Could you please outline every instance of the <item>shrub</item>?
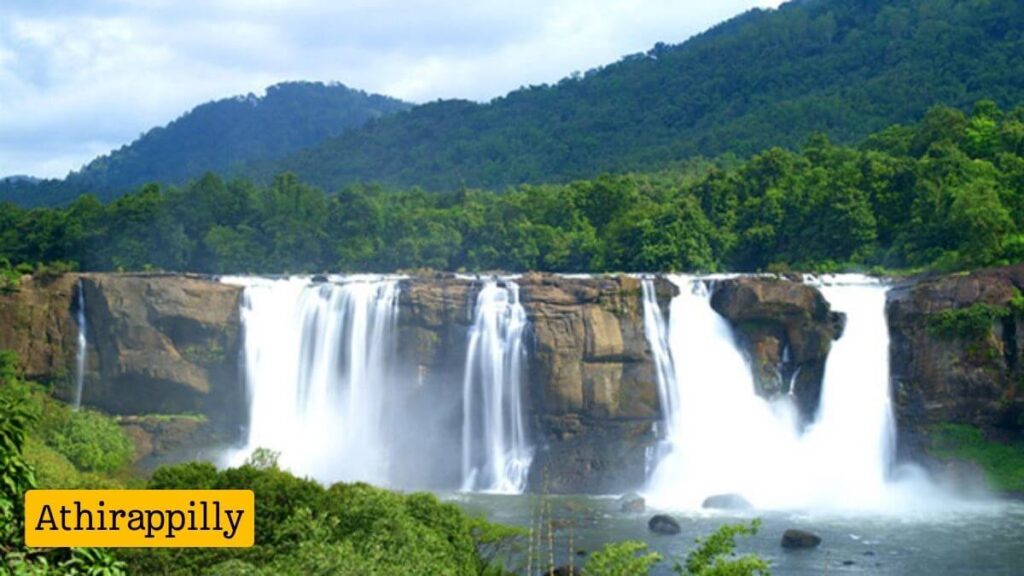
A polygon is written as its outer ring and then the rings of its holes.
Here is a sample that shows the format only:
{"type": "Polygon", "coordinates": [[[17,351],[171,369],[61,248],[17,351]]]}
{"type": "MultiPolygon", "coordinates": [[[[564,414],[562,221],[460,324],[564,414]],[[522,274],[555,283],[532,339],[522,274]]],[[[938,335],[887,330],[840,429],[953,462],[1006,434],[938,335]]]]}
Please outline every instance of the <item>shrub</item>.
{"type": "Polygon", "coordinates": [[[927,331],[933,336],[944,339],[980,340],[985,338],[991,331],[994,322],[1010,313],[1007,308],[982,304],[975,304],[965,308],[944,310],[929,317],[927,323],[927,331]]]}
{"type": "Polygon", "coordinates": [[[771,576],[768,563],[756,555],[747,555],[735,557],[735,536],[754,536],[760,528],[760,520],[753,520],[750,525],[738,524],[724,525],[706,538],[697,540],[698,547],[688,555],[684,565],[676,564],[675,570],[679,575],[696,576],[771,576]]]}
{"type": "Polygon", "coordinates": [[[661,555],[653,552],[647,554],[647,544],[637,541],[628,541],[620,543],[607,544],[600,550],[593,553],[586,563],[585,572],[588,576],[630,576],[647,574],[652,566],[661,561],[661,555]]]}
{"type": "Polygon", "coordinates": [[[154,473],[149,488],[186,488],[253,489],[256,500],[256,546],[245,550],[182,549],[126,550],[119,552],[134,573],[293,574],[478,574],[488,567],[477,546],[492,546],[503,538],[517,538],[521,529],[497,527],[479,519],[471,519],[457,507],[428,494],[403,495],[361,484],[336,484],[327,489],[309,479],[298,478],[278,468],[273,453],[261,451],[242,467],[218,471],[208,464],[192,463],[160,468],[154,473]]]}
{"type": "Polygon", "coordinates": [[[81,410],[76,412],[71,412],[63,427],[53,433],[48,440],[51,445],[64,455],[81,470],[111,473],[125,466],[130,462],[134,448],[119,426],[111,419],[91,410],[81,410]]]}

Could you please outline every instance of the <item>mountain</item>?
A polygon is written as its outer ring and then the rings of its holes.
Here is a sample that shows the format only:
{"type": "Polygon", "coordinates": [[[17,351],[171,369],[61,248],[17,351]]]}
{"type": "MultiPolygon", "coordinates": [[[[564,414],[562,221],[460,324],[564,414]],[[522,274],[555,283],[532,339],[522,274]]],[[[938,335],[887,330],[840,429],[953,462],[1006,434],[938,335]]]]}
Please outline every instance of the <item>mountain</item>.
{"type": "Polygon", "coordinates": [[[275,161],[299,149],[316,144],[372,120],[409,109],[411,104],[388,97],[351,89],[343,85],[305,82],[289,82],[268,87],[264,96],[245,95],[202,104],[164,127],[153,128],[132,143],[94,160],[62,181],[37,181],[23,180],[0,182],[0,199],[11,199],[27,205],[63,203],[86,191],[110,198],[146,182],[181,183],[210,171],[222,173],[239,173],[247,163],[275,161]]]}
{"type": "Polygon", "coordinates": [[[687,157],[732,152],[744,157],[770,145],[797,146],[812,132],[822,131],[839,143],[851,143],[890,124],[916,122],[932,105],[943,104],[967,110],[979,99],[988,98],[1007,108],[1024,102],[1024,3],[1017,0],[807,0],[790,2],[775,10],[753,10],[676,46],[659,44],[649,51],[551,85],[526,87],[485,104],[462,101],[441,101],[417,107],[408,113],[379,120],[259,169],[264,180],[280,171],[294,171],[303,179],[331,189],[355,181],[373,181],[400,186],[418,185],[430,189],[450,189],[462,186],[499,188],[525,182],[567,181],[603,172],[660,168],[687,157]]]}

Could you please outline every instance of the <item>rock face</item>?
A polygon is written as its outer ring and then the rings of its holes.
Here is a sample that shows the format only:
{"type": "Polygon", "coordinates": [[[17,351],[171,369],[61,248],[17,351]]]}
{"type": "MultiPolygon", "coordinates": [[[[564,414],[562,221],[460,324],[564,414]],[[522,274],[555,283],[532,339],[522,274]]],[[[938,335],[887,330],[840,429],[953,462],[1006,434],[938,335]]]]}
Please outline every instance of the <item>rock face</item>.
{"type": "Polygon", "coordinates": [[[83,402],[116,414],[173,413],[195,412],[238,422],[245,402],[239,402],[241,389],[237,370],[239,354],[239,288],[204,279],[180,276],[112,275],[82,275],[90,347],[89,367],[83,393],[83,402]]]}
{"type": "Polygon", "coordinates": [[[0,297],[0,321],[7,329],[0,331],[0,348],[14,349],[28,378],[52,383],[59,396],[70,398],[77,349],[76,294],[80,282],[84,295],[88,341],[83,403],[117,414],[175,413],[203,413],[225,428],[240,424],[242,403],[237,371],[239,322],[238,309],[240,289],[199,278],[164,275],[69,274],[45,282],[26,277],[19,291],[0,297]]]}
{"type": "MultiPolygon", "coordinates": [[[[628,277],[565,278],[551,275],[529,274],[520,279],[521,293],[531,326],[529,373],[530,393],[537,450],[531,470],[531,486],[544,486],[552,493],[587,492],[605,493],[622,492],[643,484],[645,448],[654,442],[653,424],[661,419],[654,367],[644,333],[641,281],[628,277]]],[[[665,302],[674,295],[675,288],[668,283],[658,281],[658,294],[665,302]]]]}
{"type": "Polygon", "coordinates": [[[829,303],[816,288],[783,278],[767,277],[741,277],[718,282],[712,295],[711,306],[731,323],[740,345],[749,359],[758,393],[766,399],[793,392],[804,421],[813,417],[819,402],[825,363],[833,340],[840,337],[845,321],[844,314],[831,311],[829,303]]]}
{"type": "Polygon", "coordinates": [[[978,426],[997,436],[1020,436],[1024,423],[1024,390],[1020,385],[1024,372],[1021,360],[1024,349],[1024,317],[1010,308],[1011,301],[1024,289],[1024,265],[978,271],[970,274],[944,276],[905,282],[889,291],[887,310],[891,340],[890,359],[893,393],[899,430],[900,457],[919,459],[927,442],[927,429],[933,425],[950,422],[978,426]],[[945,311],[955,310],[964,311],[976,310],[979,304],[999,311],[996,317],[976,331],[966,329],[942,330],[939,324],[945,311]]]}
{"type": "MultiPolygon", "coordinates": [[[[26,277],[18,291],[0,295],[0,349],[14,349],[28,378],[50,382],[58,393],[69,398],[76,350],[75,294],[80,281],[85,297],[89,339],[84,403],[124,416],[199,414],[208,423],[196,428],[195,420],[123,419],[142,456],[161,457],[216,431],[236,431],[244,421],[245,402],[238,366],[240,347],[239,305],[242,288],[188,275],[71,274],[45,281],[26,277]]],[[[525,400],[535,454],[529,483],[534,490],[555,493],[624,493],[644,484],[645,451],[656,441],[652,426],[662,419],[654,367],[644,333],[641,281],[628,277],[569,278],[529,273],[517,280],[528,319],[525,400]]],[[[922,455],[928,427],[947,421],[974,425],[997,437],[1021,437],[1024,424],[1024,322],[1016,300],[1024,286],[1024,265],[968,274],[909,280],[889,292],[888,313],[891,342],[891,370],[902,457],[922,455]],[[980,332],[963,335],[936,332],[932,324],[947,310],[968,310],[980,304],[1001,312],[980,332]]],[[[424,275],[401,281],[395,362],[403,389],[389,401],[389,409],[431,413],[429,426],[395,431],[395,442],[424,447],[424,457],[449,453],[453,466],[435,478],[422,478],[419,462],[398,463],[423,486],[451,486],[459,481],[463,375],[468,334],[481,281],[446,275],[424,275]]],[[[805,418],[817,408],[824,365],[832,340],[840,335],[843,322],[815,288],[769,276],[719,281],[711,305],[730,322],[751,361],[759,392],[767,397],[788,392],[791,381],[805,418]]],[[[656,282],[660,304],[665,308],[677,289],[669,282],[656,282]]]]}
{"type": "Polygon", "coordinates": [[[19,289],[9,294],[0,294],[0,349],[12,350],[18,355],[24,374],[31,379],[52,382],[58,386],[66,388],[70,378],[69,367],[74,363],[77,326],[71,313],[77,282],[77,276],[65,275],[53,279],[43,280],[24,275],[19,289]]]}

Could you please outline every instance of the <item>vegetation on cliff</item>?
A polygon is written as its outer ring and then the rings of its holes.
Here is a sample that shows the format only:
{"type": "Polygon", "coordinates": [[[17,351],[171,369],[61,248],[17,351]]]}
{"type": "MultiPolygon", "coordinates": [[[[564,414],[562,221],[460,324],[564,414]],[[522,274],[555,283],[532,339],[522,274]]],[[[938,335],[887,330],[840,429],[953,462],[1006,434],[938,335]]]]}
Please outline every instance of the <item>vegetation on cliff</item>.
{"type": "Polygon", "coordinates": [[[992,487],[1002,492],[1024,494],[1024,443],[1006,443],[987,438],[982,430],[970,425],[946,423],[935,427],[931,433],[931,442],[929,453],[940,460],[959,461],[969,461],[981,468],[992,487]]]}
{"type": "Polygon", "coordinates": [[[265,186],[208,175],[184,187],[146,186],[107,205],[85,195],[64,209],[25,209],[9,204],[0,205],[0,256],[15,267],[64,260],[85,270],[155,269],[225,273],[253,272],[384,271],[427,267],[452,270],[645,271],[830,269],[860,267],[959,269],[1024,260],[1024,107],[1008,113],[983,100],[969,116],[945,107],[934,108],[915,126],[894,126],[870,136],[858,147],[836,146],[821,134],[808,139],[797,153],[773,147],[742,163],[693,161],[683,168],[654,173],[608,176],[562,185],[522,186],[499,193],[468,189],[441,194],[358,185],[328,195],[286,173],[265,186]]]}

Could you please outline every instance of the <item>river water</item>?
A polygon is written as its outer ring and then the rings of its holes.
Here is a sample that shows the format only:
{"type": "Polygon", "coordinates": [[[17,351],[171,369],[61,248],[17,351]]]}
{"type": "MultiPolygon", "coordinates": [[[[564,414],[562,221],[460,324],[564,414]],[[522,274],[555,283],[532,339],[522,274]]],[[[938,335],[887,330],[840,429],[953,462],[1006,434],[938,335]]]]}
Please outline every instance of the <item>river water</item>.
{"type": "MultiPolygon", "coordinates": [[[[972,503],[949,503],[943,508],[915,512],[901,511],[898,515],[797,512],[736,512],[724,513],[704,511],[670,514],[679,521],[682,533],[671,536],[652,534],[646,524],[656,510],[639,513],[621,513],[618,499],[609,497],[549,497],[554,529],[555,564],[562,565],[569,561],[570,522],[573,548],[593,552],[606,543],[639,539],[667,559],[658,564],[651,574],[672,574],[671,566],[694,548],[694,539],[708,535],[723,524],[762,519],[761,530],[754,536],[737,538],[738,554],[755,553],[768,560],[774,575],[869,574],[919,576],[956,575],[1024,575],[1024,502],[981,501],[972,503]],[[820,547],[808,550],[784,550],[780,545],[781,534],[788,528],[807,529],[823,538],[820,547]]],[[[470,512],[500,523],[529,527],[541,508],[542,496],[513,496],[454,494],[447,497],[470,512]]],[[[577,568],[586,562],[587,555],[572,555],[577,568]]],[[[540,556],[547,558],[546,527],[540,556]]]]}

